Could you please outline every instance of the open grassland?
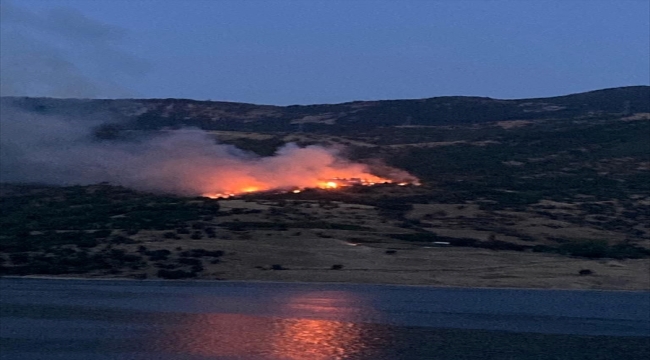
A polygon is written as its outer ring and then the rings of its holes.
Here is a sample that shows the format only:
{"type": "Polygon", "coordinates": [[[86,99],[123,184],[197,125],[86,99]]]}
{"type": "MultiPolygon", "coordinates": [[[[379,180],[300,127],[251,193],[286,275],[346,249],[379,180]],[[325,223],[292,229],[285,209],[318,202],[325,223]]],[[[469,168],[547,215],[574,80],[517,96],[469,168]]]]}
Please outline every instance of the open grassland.
{"type": "Polygon", "coordinates": [[[259,194],[232,200],[220,200],[149,195],[107,185],[56,188],[23,186],[4,186],[0,246],[1,271],[6,275],[45,275],[93,277],[166,278],[352,282],[463,286],[617,289],[650,289],[650,264],[646,233],[633,241],[622,231],[601,229],[589,223],[578,226],[569,219],[584,217],[583,210],[556,203],[541,202],[519,212],[484,209],[472,202],[453,204],[412,203],[409,199],[433,191],[424,187],[381,186],[374,188],[352,188],[341,191],[314,190],[296,194],[259,194]],[[574,216],[567,220],[554,220],[537,214],[537,206],[558,208],[558,212],[574,216]]]}

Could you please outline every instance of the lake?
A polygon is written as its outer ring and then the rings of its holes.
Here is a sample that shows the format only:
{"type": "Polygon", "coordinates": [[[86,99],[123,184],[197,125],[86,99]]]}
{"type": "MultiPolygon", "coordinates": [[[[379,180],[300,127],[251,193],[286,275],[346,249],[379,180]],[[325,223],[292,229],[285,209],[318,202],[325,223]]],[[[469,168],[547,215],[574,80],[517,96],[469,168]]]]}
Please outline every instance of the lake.
{"type": "Polygon", "coordinates": [[[151,281],[29,279],[0,278],[0,359],[273,359],[301,360],[362,359],[383,360],[406,359],[650,359],[650,292],[578,291],[511,289],[477,289],[341,284],[234,282],[173,282],[151,281]]]}

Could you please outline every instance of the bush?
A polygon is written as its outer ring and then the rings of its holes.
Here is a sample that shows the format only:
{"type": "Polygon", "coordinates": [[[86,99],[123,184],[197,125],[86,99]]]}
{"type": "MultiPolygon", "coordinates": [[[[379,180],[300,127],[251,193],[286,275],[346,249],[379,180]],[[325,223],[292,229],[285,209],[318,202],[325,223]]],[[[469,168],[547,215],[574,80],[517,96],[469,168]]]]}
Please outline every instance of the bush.
{"type": "Polygon", "coordinates": [[[224,255],[224,251],[220,250],[211,251],[203,249],[192,249],[187,251],[183,251],[180,255],[182,257],[203,257],[205,256],[220,257],[224,255]]]}
{"type": "Polygon", "coordinates": [[[179,239],[180,237],[175,233],[171,231],[170,231],[163,233],[163,237],[166,239],[179,239]]]}
{"type": "Polygon", "coordinates": [[[498,240],[494,240],[492,241],[480,242],[476,243],[477,247],[489,249],[494,250],[505,250],[522,251],[531,247],[512,243],[498,240]]]}
{"type": "Polygon", "coordinates": [[[178,261],[178,263],[186,265],[198,266],[202,265],[202,264],[201,260],[194,258],[179,258],[178,261]]]}
{"type": "Polygon", "coordinates": [[[344,266],[340,264],[336,264],[331,266],[331,270],[341,270],[343,267],[344,266]]]}
{"type": "Polygon", "coordinates": [[[92,233],[92,235],[96,238],[105,238],[111,235],[112,231],[113,230],[107,229],[105,230],[99,230],[92,233]]]}
{"type": "Polygon", "coordinates": [[[574,240],[560,245],[556,251],[561,254],[579,257],[583,257],[592,259],[599,258],[612,258],[621,259],[630,258],[634,259],[650,257],[650,249],[624,243],[618,244],[611,246],[604,240],[574,240]]]}
{"type": "Polygon", "coordinates": [[[144,251],[145,255],[149,256],[149,260],[153,261],[166,260],[171,253],[169,250],[165,249],[160,249],[162,250],[158,250],[144,251]]]}
{"type": "Polygon", "coordinates": [[[114,244],[132,244],[137,243],[136,241],[128,237],[127,237],[120,235],[115,235],[110,238],[109,243],[114,244]]]}
{"type": "Polygon", "coordinates": [[[558,250],[562,254],[573,256],[591,258],[600,258],[607,257],[609,251],[609,247],[606,241],[602,240],[587,240],[583,241],[573,241],[563,244],[561,244],[558,250]]]}
{"type": "Polygon", "coordinates": [[[156,263],[155,266],[156,267],[160,269],[177,269],[181,266],[177,264],[176,264],[156,263]]]}
{"type": "Polygon", "coordinates": [[[192,272],[188,272],[183,270],[173,270],[161,269],[157,272],[157,276],[164,279],[179,279],[192,278],[196,277],[196,273],[192,272]]]}
{"type": "Polygon", "coordinates": [[[11,262],[15,265],[19,265],[28,263],[30,261],[30,257],[29,254],[25,253],[12,253],[9,255],[11,262]]]}

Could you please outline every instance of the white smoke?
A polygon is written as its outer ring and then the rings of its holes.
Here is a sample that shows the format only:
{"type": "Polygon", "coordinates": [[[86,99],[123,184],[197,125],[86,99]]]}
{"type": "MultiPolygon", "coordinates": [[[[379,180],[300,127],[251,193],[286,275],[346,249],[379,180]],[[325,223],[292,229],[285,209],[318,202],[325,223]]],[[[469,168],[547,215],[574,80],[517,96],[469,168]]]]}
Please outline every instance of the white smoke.
{"type": "MultiPolygon", "coordinates": [[[[338,177],[372,177],[366,165],[348,162],[339,157],[335,150],[314,146],[303,148],[290,144],[280,149],[275,156],[261,158],[228,145],[218,144],[206,132],[195,129],[178,130],[133,141],[100,141],[93,133],[107,119],[81,118],[77,116],[47,115],[21,109],[12,98],[3,98],[0,104],[0,181],[54,184],[58,185],[91,184],[103,182],[144,190],[194,195],[249,189],[261,190],[295,187],[312,187],[320,180],[338,177]]],[[[53,9],[44,13],[33,13],[4,0],[1,5],[0,78],[1,96],[116,97],[129,93],[115,82],[123,76],[136,76],[146,71],[146,63],[120,50],[118,45],[127,37],[124,30],[94,21],[70,9],[53,9]],[[97,76],[98,70],[107,76],[97,76]]]]}
{"type": "Polygon", "coordinates": [[[186,129],[172,131],[137,141],[102,141],[93,136],[94,129],[101,122],[23,112],[11,107],[3,107],[0,118],[0,182],[31,182],[62,185],[89,184],[104,182],[144,190],[192,195],[238,191],[242,189],[261,190],[298,187],[313,187],[320,181],[337,177],[372,177],[366,165],[350,162],[340,158],[335,150],[314,146],[302,148],[290,143],[279,149],[275,156],[259,157],[236,148],[230,145],[218,144],[206,132],[196,129],[186,129]]]}

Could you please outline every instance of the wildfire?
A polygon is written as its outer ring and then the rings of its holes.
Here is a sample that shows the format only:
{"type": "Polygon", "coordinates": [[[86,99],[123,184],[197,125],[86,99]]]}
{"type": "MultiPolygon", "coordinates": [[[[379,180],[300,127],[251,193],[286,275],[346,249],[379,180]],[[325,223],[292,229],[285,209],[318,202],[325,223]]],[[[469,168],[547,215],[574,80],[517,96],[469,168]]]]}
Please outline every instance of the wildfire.
{"type": "Polygon", "coordinates": [[[304,189],[315,188],[329,190],[335,190],[356,185],[365,186],[371,186],[379,184],[395,184],[399,186],[416,185],[421,185],[416,181],[407,182],[403,181],[399,182],[395,182],[389,179],[372,176],[365,178],[344,178],[338,177],[325,180],[316,180],[313,186],[303,186],[290,189],[274,188],[270,186],[244,186],[238,189],[220,192],[205,193],[201,196],[218,199],[225,199],[249,193],[272,191],[285,192],[291,192],[296,194],[301,193],[304,189]]]}
{"type": "Polygon", "coordinates": [[[362,163],[355,163],[338,156],[337,151],[317,146],[301,148],[294,144],[288,144],[271,157],[252,157],[246,158],[230,157],[214,162],[210,159],[204,163],[198,176],[186,177],[186,187],[195,189],[204,196],[212,198],[225,198],[259,192],[293,192],[297,193],[306,189],[323,189],[333,191],[352,186],[370,186],[380,184],[393,183],[401,185],[417,184],[417,179],[403,171],[385,166],[380,168],[379,172],[386,175],[379,176],[372,174],[370,166],[362,163]]]}
{"type": "Polygon", "coordinates": [[[233,190],[224,192],[212,193],[204,193],[203,196],[214,199],[226,199],[240,195],[258,192],[272,191],[287,192],[298,194],[305,190],[310,188],[314,189],[335,190],[346,187],[358,185],[365,186],[371,186],[379,184],[395,184],[399,186],[413,185],[418,186],[421,184],[417,181],[408,182],[404,181],[399,182],[395,182],[391,180],[377,177],[372,177],[371,179],[351,178],[352,179],[341,178],[329,179],[331,180],[318,181],[312,186],[307,186],[290,189],[284,189],[258,186],[254,187],[243,187],[239,190],[233,190]]]}

